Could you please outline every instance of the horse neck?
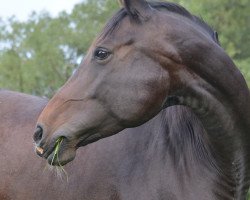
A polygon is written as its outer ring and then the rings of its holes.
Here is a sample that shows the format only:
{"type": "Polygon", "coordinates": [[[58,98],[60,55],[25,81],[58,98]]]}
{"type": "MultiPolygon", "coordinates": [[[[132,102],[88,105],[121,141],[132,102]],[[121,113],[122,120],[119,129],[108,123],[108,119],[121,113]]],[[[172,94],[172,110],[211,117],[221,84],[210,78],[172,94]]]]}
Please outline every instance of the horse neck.
{"type": "Polygon", "coordinates": [[[250,137],[249,133],[250,127],[250,97],[248,88],[244,80],[232,62],[228,59],[230,61],[222,63],[228,65],[221,67],[221,62],[204,59],[205,61],[197,63],[193,63],[194,68],[198,74],[201,74],[200,78],[200,84],[190,86],[186,88],[184,92],[182,90],[177,96],[175,101],[176,103],[190,107],[199,119],[206,132],[212,151],[214,157],[221,171],[227,178],[228,185],[233,182],[236,188],[235,195],[235,199],[240,199],[244,196],[249,185],[250,167],[250,161],[249,157],[250,149],[250,137]],[[220,72],[216,73],[212,70],[216,64],[223,69],[223,74],[220,72]],[[200,63],[202,63],[207,68],[201,67],[200,63]],[[202,74],[199,70],[206,70],[202,74]]]}
{"type": "Polygon", "coordinates": [[[246,129],[250,128],[250,96],[248,87],[243,77],[229,56],[214,42],[201,42],[198,40],[196,41],[188,42],[178,46],[183,65],[187,67],[186,77],[181,74],[179,76],[180,84],[184,86],[183,90],[177,92],[181,99],[179,99],[180,103],[189,107],[193,110],[202,122],[202,123],[209,135],[217,137],[219,133],[221,136],[236,135],[239,137],[239,133],[244,133],[246,129]],[[187,54],[186,49],[190,49],[187,54]]]}

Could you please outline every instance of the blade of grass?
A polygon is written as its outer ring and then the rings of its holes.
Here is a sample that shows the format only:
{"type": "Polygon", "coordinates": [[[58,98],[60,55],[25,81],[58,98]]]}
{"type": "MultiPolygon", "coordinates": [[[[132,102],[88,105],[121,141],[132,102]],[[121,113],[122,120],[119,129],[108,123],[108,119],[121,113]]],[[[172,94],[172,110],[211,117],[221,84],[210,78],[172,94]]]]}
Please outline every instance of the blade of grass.
{"type": "Polygon", "coordinates": [[[60,163],[59,158],[59,152],[61,145],[62,141],[63,143],[63,138],[61,137],[62,138],[58,138],[56,142],[56,145],[53,157],[51,163],[52,166],[55,159],[56,158],[59,165],[59,166],[65,175],[66,177],[67,183],[68,181],[68,175],[64,168],[63,167],[60,163]]]}
{"type": "Polygon", "coordinates": [[[59,153],[60,146],[63,140],[63,138],[58,138],[56,141],[55,149],[54,152],[53,157],[51,163],[51,165],[53,165],[54,161],[56,157],[57,155],[58,157],[58,151],[59,153]]]}

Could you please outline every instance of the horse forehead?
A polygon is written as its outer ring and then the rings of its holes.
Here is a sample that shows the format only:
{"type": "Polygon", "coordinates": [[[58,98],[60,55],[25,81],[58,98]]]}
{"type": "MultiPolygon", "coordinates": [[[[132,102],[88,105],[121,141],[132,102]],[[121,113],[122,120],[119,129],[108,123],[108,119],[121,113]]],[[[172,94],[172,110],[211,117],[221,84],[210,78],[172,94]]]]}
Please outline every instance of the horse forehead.
{"type": "Polygon", "coordinates": [[[174,13],[156,12],[147,22],[143,23],[134,23],[130,21],[128,17],[124,18],[119,26],[110,37],[111,40],[117,39],[119,41],[123,41],[124,38],[128,38],[129,37],[133,38],[137,41],[149,41],[149,39],[152,41],[156,41],[155,39],[159,40],[164,39],[169,35],[173,35],[172,36],[176,35],[176,31],[183,30],[184,25],[186,29],[193,23],[184,17],[174,13]]]}
{"type": "Polygon", "coordinates": [[[114,50],[120,49],[120,47],[126,47],[136,45],[141,47],[145,47],[160,39],[157,32],[153,31],[150,32],[145,29],[146,28],[142,26],[138,28],[135,27],[130,29],[126,29],[126,28],[118,30],[118,31],[111,34],[104,38],[102,38],[97,42],[97,46],[101,46],[109,48],[109,47],[114,50]],[[152,39],[156,37],[159,39],[155,40],[152,39]]]}
{"type": "Polygon", "coordinates": [[[118,45],[125,44],[125,45],[129,43],[129,41],[132,41],[138,33],[133,26],[130,25],[132,24],[120,22],[122,23],[118,26],[120,27],[114,28],[116,29],[107,34],[98,38],[96,43],[99,45],[107,46],[111,45],[112,46],[118,45]]]}
{"type": "Polygon", "coordinates": [[[97,46],[112,47],[110,48],[116,47],[120,47],[125,45],[134,43],[138,44],[141,48],[145,48],[149,47],[150,49],[157,48],[167,43],[172,44],[177,38],[185,39],[188,35],[190,28],[191,21],[186,19],[184,17],[174,13],[169,12],[169,13],[164,12],[160,11],[155,13],[150,19],[150,20],[144,23],[134,23],[130,21],[129,17],[126,16],[119,24],[115,29],[106,35],[101,37],[97,41],[97,46]],[[183,31],[184,28],[187,31],[183,31]]]}

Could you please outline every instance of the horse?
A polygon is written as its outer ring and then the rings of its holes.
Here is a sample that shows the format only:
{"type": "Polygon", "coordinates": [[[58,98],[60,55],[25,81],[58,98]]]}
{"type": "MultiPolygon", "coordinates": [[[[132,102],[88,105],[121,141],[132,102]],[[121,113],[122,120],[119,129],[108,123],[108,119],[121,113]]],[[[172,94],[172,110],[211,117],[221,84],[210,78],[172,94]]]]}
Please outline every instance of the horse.
{"type": "MultiPolygon", "coordinates": [[[[250,93],[244,78],[231,59],[220,46],[216,32],[202,20],[194,16],[182,7],[172,3],[150,2],[143,0],[122,0],[122,7],[108,22],[101,33],[92,44],[86,56],[76,72],[54,96],[48,103],[38,118],[37,125],[33,138],[36,144],[36,153],[47,160],[49,164],[57,166],[65,165],[73,161],[79,148],[100,140],[101,143],[106,137],[116,138],[118,133],[130,134],[130,140],[116,141],[107,144],[112,151],[100,151],[100,157],[111,165],[104,165],[109,169],[116,163],[119,173],[112,176],[117,180],[116,199],[132,200],[137,199],[204,199],[245,199],[249,185],[250,119],[250,93]],[[126,144],[133,143],[141,133],[141,146],[124,146],[122,142],[126,144]],[[170,117],[173,124],[180,122],[173,130],[166,117],[170,117]],[[178,106],[184,106],[180,109],[188,109],[187,115],[180,111],[178,106]],[[130,157],[124,156],[123,152],[132,152],[130,157]],[[143,129],[135,128],[144,125],[143,129]]],[[[93,183],[99,182],[93,177],[93,183]]],[[[93,184],[93,190],[97,187],[93,184]]]]}
{"type": "MultiPolygon", "coordinates": [[[[53,171],[46,169],[46,161],[41,159],[34,154],[33,149],[32,134],[38,117],[47,103],[47,99],[25,94],[3,90],[0,90],[0,109],[1,113],[0,120],[0,147],[1,151],[0,158],[0,200],[42,200],[46,199],[65,200],[96,200],[141,199],[163,199],[165,193],[158,193],[158,189],[165,187],[163,176],[175,169],[166,169],[164,173],[160,167],[155,163],[170,159],[175,159],[178,157],[171,155],[167,155],[166,143],[172,142],[172,146],[167,147],[175,151],[179,158],[173,163],[177,163],[182,160],[183,153],[190,149],[189,142],[194,138],[194,133],[204,131],[196,124],[197,118],[188,108],[182,106],[169,108],[159,114],[154,118],[138,127],[124,130],[115,136],[107,138],[91,144],[83,148],[79,149],[80,156],[66,166],[64,170],[68,173],[68,181],[63,174],[61,178],[53,171]],[[180,130],[187,135],[183,141],[183,135],[166,135],[166,134],[175,132],[178,134],[180,130]],[[180,152],[178,146],[180,141],[183,145],[183,152],[180,152]],[[164,127],[160,127],[162,120],[164,121],[164,127]],[[151,184],[151,190],[148,190],[148,184],[151,184]],[[157,126],[157,134],[154,133],[157,126]],[[155,171],[150,169],[158,169],[155,171]],[[138,178],[140,182],[136,181],[138,178]]],[[[170,191],[175,189],[175,185],[171,184],[168,187],[170,191]]],[[[177,173],[183,173],[187,170],[184,168],[177,173]]],[[[174,180],[174,174],[171,180],[174,180]]]]}
{"type": "MultiPolygon", "coordinates": [[[[81,157],[77,157],[74,162],[68,164],[65,168],[69,175],[68,182],[62,181],[55,176],[53,172],[46,170],[45,166],[45,161],[34,156],[31,138],[33,128],[40,113],[47,103],[47,100],[29,95],[5,91],[0,91],[0,125],[1,129],[0,138],[0,200],[40,200],[44,199],[67,200],[71,199],[96,200],[141,199],[165,199],[167,194],[168,199],[175,199],[174,195],[170,195],[183,178],[187,173],[194,166],[186,165],[181,168],[179,162],[183,162],[183,154],[192,150],[189,146],[189,142],[199,143],[199,137],[195,137],[194,133],[202,133],[201,126],[197,126],[197,120],[190,110],[185,107],[172,107],[165,110],[160,113],[154,118],[139,127],[125,130],[115,136],[96,142],[78,150],[81,157]],[[174,166],[155,164],[157,163],[168,162],[169,158],[174,166]],[[166,186],[164,178],[174,180],[166,186]],[[171,148],[171,154],[164,154],[169,150],[165,148],[171,148]],[[179,180],[175,180],[176,175],[183,177],[179,180]],[[178,166],[178,173],[174,168],[178,166]],[[179,148],[180,143],[183,146],[179,148]],[[165,123],[163,127],[161,123],[165,123]]],[[[200,193],[210,195],[206,188],[201,188],[200,193]]],[[[196,193],[187,194],[188,198],[195,199],[196,193]]],[[[190,155],[186,154],[184,160],[197,153],[193,150],[190,155]]],[[[196,176],[196,174],[190,174],[189,176],[196,176]]],[[[183,198],[182,194],[177,198],[183,198]]]]}

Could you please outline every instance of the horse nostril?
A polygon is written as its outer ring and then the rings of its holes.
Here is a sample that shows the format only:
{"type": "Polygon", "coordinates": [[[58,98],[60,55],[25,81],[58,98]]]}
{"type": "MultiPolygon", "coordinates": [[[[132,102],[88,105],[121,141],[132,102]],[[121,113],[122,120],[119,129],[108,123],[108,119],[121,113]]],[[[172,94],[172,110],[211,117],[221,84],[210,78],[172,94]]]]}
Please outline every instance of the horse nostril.
{"type": "Polygon", "coordinates": [[[43,135],[43,131],[42,127],[38,125],[34,134],[33,138],[36,143],[37,143],[41,140],[43,135]]]}

